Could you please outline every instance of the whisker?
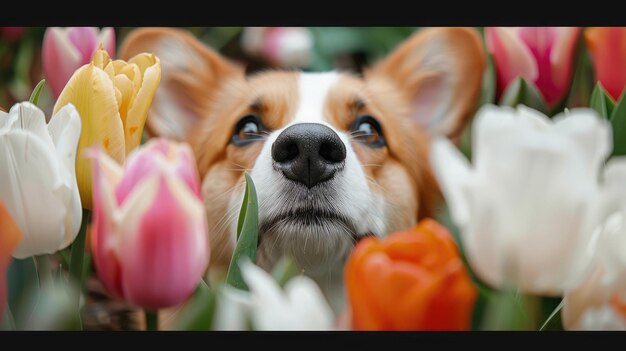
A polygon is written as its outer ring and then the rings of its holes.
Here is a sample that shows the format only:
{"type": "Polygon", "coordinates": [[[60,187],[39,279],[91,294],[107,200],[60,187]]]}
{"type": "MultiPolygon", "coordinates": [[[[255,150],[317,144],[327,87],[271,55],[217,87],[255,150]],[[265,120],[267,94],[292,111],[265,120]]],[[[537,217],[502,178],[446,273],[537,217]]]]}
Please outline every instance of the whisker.
{"type": "Polygon", "coordinates": [[[229,163],[238,167],[245,168],[246,168],[245,166],[232,161],[229,161],[229,163]]]}

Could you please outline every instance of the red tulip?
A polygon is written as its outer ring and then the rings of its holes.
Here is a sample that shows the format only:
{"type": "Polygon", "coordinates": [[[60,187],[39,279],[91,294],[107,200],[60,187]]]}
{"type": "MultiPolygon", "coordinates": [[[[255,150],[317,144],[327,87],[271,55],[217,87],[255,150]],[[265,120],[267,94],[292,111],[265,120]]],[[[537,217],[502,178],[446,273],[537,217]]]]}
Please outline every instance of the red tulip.
{"type": "Polygon", "coordinates": [[[586,29],[584,33],[586,44],[591,55],[596,77],[614,100],[618,100],[626,83],[626,27],[593,27],[586,29]]]}
{"type": "Polygon", "coordinates": [[[207,222],[204,207],[200,196],[198,175],[192,151],[187,144],[168,141],[164,139],[153,139],[130,155],[123,169],[104,152],[92,151],[93,167],[94,222],[91,243],[95,265],[99,277],[109,292],[145,309],[154,310],[179,304],[191,295],[205,271],[209,261],[207,222]]]}
{"type": "Polygon", "coordinates": [[[561,101],[568,91],[571,82],[573,71],[573,61],[576,42],[580,31],[580,27],[489,27],[485,29],[487,46],[494,59],[497,76],[497,88],[499,97],[510,83],[518,77],[523,78],[534,85],[542,94],[547,104],[551,106],[561,101]]]}

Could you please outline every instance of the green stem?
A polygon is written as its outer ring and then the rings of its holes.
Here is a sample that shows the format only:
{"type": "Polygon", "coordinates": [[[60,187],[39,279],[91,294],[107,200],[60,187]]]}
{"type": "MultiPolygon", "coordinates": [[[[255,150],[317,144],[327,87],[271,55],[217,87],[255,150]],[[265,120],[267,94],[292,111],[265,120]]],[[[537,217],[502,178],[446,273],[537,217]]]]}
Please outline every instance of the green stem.
{"type": "Polygon", "coordinates": [[[541,297],[535,295],[525,294],[520,296],[523,310],[527,321],[527,326],[528,330],[535,331],[539,330],[541,323],[541,297]]]}
{"type": "Polygon", "coordinates": [[[52,281],[52,269],[49,255],[39,255],[34,257],[35,259],[38,276],[39,276],[40,286],[49,285],[52,281]]]}
{"type": "Polygon", "coordinates": [[[146,330],[151,331],[158,331],[158,311],[151,311],[145,310],[144,313],[145,313],[146,325],[146,330]]]}
{"type": "Polygon", "coordinates": [[[77,323],[82,331],[82,324],[80,312],[80,300],[83,287],[83,262],[85,247],[86,233],[88,225],[90,221],[90,216],[91,212],[87,209],[83,209],[83,214],[81,226],[78,234],[71,247],[69,269],[70,281],[75,282],[76,286],[75,293],[73,297],[74,305],[74,309],[76,312],[77,323]]]}
{"type": "Polygon", "coordinates": [[[70,277],[80,286],[82,291],[82,281],[83,261],[85,246],[86,233],[88,224],[90,220],[90,216],[91,212],[85,209],[83,211],[83,217],[80,230],[76,238],[73,243],[71,248],[70,265],[69,269],[70,277]]]}

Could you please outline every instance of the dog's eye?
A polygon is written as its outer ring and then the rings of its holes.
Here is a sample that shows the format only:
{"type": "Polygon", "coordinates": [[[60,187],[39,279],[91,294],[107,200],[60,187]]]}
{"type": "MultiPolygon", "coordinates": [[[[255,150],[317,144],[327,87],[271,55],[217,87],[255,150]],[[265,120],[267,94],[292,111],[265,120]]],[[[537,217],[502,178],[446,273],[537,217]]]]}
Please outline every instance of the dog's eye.
{"type": "Polygon", "coordinates": [[[246,115],[239,120],[235,126],[231,140],[232,143],[236,145],[245,145],[255,141],[263,139],[264,134],[261,122],[258,116],[251,114],[246,115]]]}
{"type": "Polygon", "coordinates": [[[371,147],[380,147],[385,145],[382,129],[378,121],[370,115],[365,115],[358,118],[355,123],[351,133],[354,139],[371,147]]]}

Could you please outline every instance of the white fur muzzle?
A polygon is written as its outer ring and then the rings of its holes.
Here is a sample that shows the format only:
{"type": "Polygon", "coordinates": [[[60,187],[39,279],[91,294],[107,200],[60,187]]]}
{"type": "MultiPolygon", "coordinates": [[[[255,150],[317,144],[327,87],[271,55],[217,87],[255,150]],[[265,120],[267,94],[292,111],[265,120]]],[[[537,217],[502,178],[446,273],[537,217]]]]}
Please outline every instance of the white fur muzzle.
{"type": "MultiPolygon", "coordinates": [[[[263,266],[270,267],[284,255],[291,256],[308,276],[322,276],[342,269],[344,260],[358,237],[367,234],[382,235],[386,232],[382,197],[369,190],[368,180],[352,147],[347,133],[339,131],[330,124],[328,117],[323,113],[329,91],[340,79],[339,73],[301,73],[299,79],[299,103],[291,122],[283,128],[272,132],[267,138],[261,152],[254,165],[251,174],[256,186],[259,203],[259,219],[260,229],[258,263],[263,266]],[[275,167],[271,152],[273,143],[286,128],[301,123],[318,123],[329,127],[339,136],[346,149],[345,165],[331,179],[309,188],[286,177],[275,167]],[[324,213],[324,216],[317,217],[312,213],[324,213]]],[[[242,201],[243,193],[233,201],[242,201]]],[[[233,234],[236,230],[236,221],[232,225],[233,234]]]]}

